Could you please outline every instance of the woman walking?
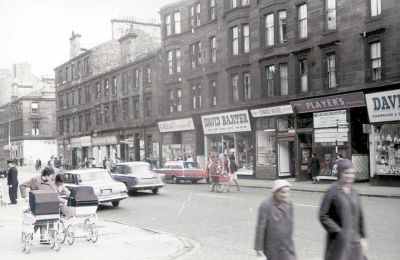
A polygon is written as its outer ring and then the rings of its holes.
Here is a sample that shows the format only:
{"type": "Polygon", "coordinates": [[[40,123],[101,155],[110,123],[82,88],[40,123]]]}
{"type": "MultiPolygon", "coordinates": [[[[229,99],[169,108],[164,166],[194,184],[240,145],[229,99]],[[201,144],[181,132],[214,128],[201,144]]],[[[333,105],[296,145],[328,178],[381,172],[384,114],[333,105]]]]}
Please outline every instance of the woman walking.
{"type": "Polygon", "coordinates": [[[292,239],[293,233],[293,206],[289,199],[290,195],[290,190],[291,184],[285,180],[277,180],[273,182],[272,193],[272,197],[266,200],[260,205],[259,209],[257,226],[256,230],[255,249],[258,256],[271,260],[296,260],[294,244],[292,239]]]}
{"type": "Polygon", "coordinates": [[[320,221],[327,233],[327,242],[325,252],[325,260],[361,260],[365,259],[361,249],[367,249],[368,245],[365,232],[363,215],[360,198],[352,186],[355,179],[356,172],[350,160],[344,159],[337,162],[338,182],[334,183],[326,192],[320,207],[319,217],[320,221]]]}

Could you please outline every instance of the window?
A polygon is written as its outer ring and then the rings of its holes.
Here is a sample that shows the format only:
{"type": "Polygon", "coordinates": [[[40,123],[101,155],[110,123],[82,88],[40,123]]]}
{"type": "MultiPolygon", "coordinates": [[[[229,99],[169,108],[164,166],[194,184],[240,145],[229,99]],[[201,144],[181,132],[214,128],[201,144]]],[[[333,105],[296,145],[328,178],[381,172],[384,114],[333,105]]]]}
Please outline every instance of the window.
{"type": "Polygon", "coordinates": [[[91,89],[90,85],[87,85],[85,88],[85,102],[88,103],[89,103],[91,99],[90,96],[90,87],[91,89]]]}
{"type": "Polygon", "coordinates": [[[232,55],[238,55],[239,53],[239,34],[238,27],[236,26],[231,28],[231,41],[232,55]]]}
{"type": "Polygon", "coordinates": [[[190,7],[190,27],[193,28],[200,26],[200,3],[196,3],[190,7]]]}
{"type": "Polygon", "coordinates": [[[89,73],[89,57],[85,57],[84,60],[84,73],[85,75],[89,73]]]}
{"type": "Polygon", "coordinates": [[[213,36],[209,38],[210,48],[210,61],[211,63],[215,63],[216,61],[216,38],[217,37],[213,36]]]}
{"type": "Polygon", "coordinates": [[[72,98],[71,97],[71,93],[69,90],[66,94],[66,108],[69,108],[70,106],[70,102],[72,98]]]}
{"type": "Polygon", "coordinates": [[[75,78],[75,68],[74,64],[71,64],[71,71],[70,69],[71,75],[71,80],[74,80],[75,78]]]}
{"type": "Polygon", "coordinates": [[[112,102],[111,109],[111,116],[112,122],[116,122],[118,119],[118,108],[117,101],[113,101],[115,102],[112,102]]]}
{"type": "Polygon", "coordinates": [[[128,85],[128,76],[127,72],[123,72],[122,74],[122,78],[121,85],[122,93],[123,93],[127,92],[128,88],[127,89],[128,85]]]}
{"type": "Polygon", "coordinates": [[[308,90],[308,75],[307,60],[305,59],[301,59],[303,60],[299,60],[299,66],[300,84],[300,91],[303,92],[307,92],[308,90]]]}
{"type": "Polygon", "coordinates": [[[249,5],[250,4],[250,0],[241,0],[241,5],[244,6],[249,5]]]}
{"type": "Polygon", "coordinates": [[[217,96],[216,81],[212,80],[210,83],[211,102],[210,102],[212,107],[218,106],[217,105],[217,96]]]}
{"type": "Polygon", "coordinates": [[[371,12],[371,16],[376,16],[381,14],[381,0],[370,0],[370,6],[371,12]]]}
{"type": "Polygon", "coordinates": [[[173,113],[175,110],[175,105],[174,92],[173,90],[169,90],[167,91],[168,99],[169,109],[169,113],[173,113]]]}
{"type": "Polygon", "coordinates": [[[239,101],[240,96],[239,95],[239,84],[238,86],[239,80],[239,75],[237,74],[235,74],[231,76],[232,85],[233,101],[235,102],[239,101]]]}
{"type": "Polygon", "coordinates": [[[249,29],[249,25],[247,24],[243,25],[242,24],[243,40],[243,51],[244,53],[248,53],[250,50],[250,40],[249,29]]]}
{"type": "Polygon", "coordinates": [[[123,99],[122,102],[122,118],[124,121],[128,119],[129,111],[129,103],[127,98],[125,99],[123,99]]]}
{"type": "Polygon", "coordinates": [[[100,106],[96,106],[95,111],[96,109],[96,124],[99,125],[102,123],[101,112],[101,108],[100,106]]]}
{"type": "Polygon", "coordinates": [[[73,89],[72,93],[73,97],[72,102],[72,106],[74,106],[78,105],[78,100],[79,102],[78,97],[78,93],[77,89],[73,89]]]}
{"type": "Polygon", "coordinates": [[[59,94],[58,99],[59,102],[58,106],[59,110],[62,110],[64,107],[64,101],[63,103],[64,99],[64,96],[61,94],[59,94]]]}
{"type": "Polygon", "coordinates": [[[231,6],[231,8],[236,8],[237,6],[237,0],[230,0],[231,6]]]}
{"type": "Polygon", "coordinates": [[[307,25],[307,4],[303,4],[298,7],[298,36],[301,40],[301,38],[305,38],[308,36],[307,25]]]}
{"type": "Polygon", "coordinates": [[[169,14],[165,16],[165,28],[166,36],[170,36],[171,34],[171,15],[169,14]]]}
{"type": "Polygon", "coordinates": [[[244,95],[244,99],[247,100],[251,100],[251,85],[250,76],[250,72],[245,72],[243,75],[243,79],[244,95]]]}
{"type": "Polygon", "coordinates": [[[202,108],[202,101],[201,92],[202,88],[200,84],[194,85],[192,85],[192,108],[193,110],[202,108]]]}
{"type": "Polygon", "coordinates": [[[174,34],[180,34],[181,32],[181,25],[180,16],[180,12],[175,12],[174,15],[174,34]]]}
{"type": "Polygon", "coordinates": [[[167,62],[168,70],[168,74],[173,74],[173,58],[172,54],[173,56],[172,50],[168,51],[167,52],[167,62]]]}
{"type": "Polygon", "coordinates": [[[134,119],[138,119],[139,117],[140,108],[139,107],[139,100],[134,100],[133,103],[133,117],[134,119]]]}
{"type": "Polygon", "coordinates": [[[151,84],[151,75],[152,77],[151,72],[151,68],[150,66],[146,66],[146,84],[151,84]]]}
{"type": "Polygon", "coordinates": [[[69,69],[67,66],[65,69],[65,78],[67,83],[69,80],[69,75],[70,77],[69,73],[69,69]]]}
{"type": "Polygon", "coordinates": [[[107,102],[107,104],[104,104],[103,107],[104,123],[109,123],[110,121],[110,106],[107,102]]]}
{"type": "Polygon", "coordinates": [[[209,18],[211,21],[216,19],[216,5],[215,0],[209,0],[209,18]]]}
{"type": "Polygon", "coordinates": [[[280,81],[280,95],[288,95],[288,69],[287,64],[281,64],[279,65],[280,81]]]}
{"type": "Polygon", "coordinates": [[[108,97],[109,93],[109,86],[110,88],[109,84],[109,80],[107,79],[105,80],[104,81],[104,97],[108,97]]]}
{"type": "Polygon", "coordinates": [[[181,112],[182,110],[182,100],[181,102],[182,97],[182,93],[181,89],[177,89],[176,94],[177,92],[176,106],[177,112],[181,112]]]}
{"type": "Polygon", "coordinates": [[[181,53],[180,49],[176,49],[175,51],[176,57],[176,72],[179,73],[181,72],[181,53]]]}
{"type": "Polygon", "coordinates": [[[95,85],[96,95],[96,99],[100,99],[101,97],[101,91],[100,82],[96,82],[95,85]]]}
{"type": "Polygon", "coordinates": [[[58,122],[59,122],[59,133],[61,136],[64,132],[64,119],[60,118],[58,122]]]}
{"type": "Polygon", "coordinates": [[[274,45],[274,14],[267,14],[269,15],[265,16],[265,44],[266,46],[270,46],[274,45]]]}
{"type": "Polygon", "coordinates": [[[150,97],[149,97],[145,99],[146,108],[145,112],[146,110],[145,116],[147,117],[151,117],[152,113],[152,101],[150,97]]]}
{"type": "Polygon", "coordinates": [[[167,91],[169,108],[169,113],[180,112],[182,111],[181,101],[182,95],[181,89],[173,89],[167,91]]]}
{"type": "Polygon", "coordinates": [[[280,11],[278,12],[279,26],[279,43],[283,43],[287,41],[287,16],[286,11],[280,11]]]}
{"type": "Polygon", "coordinates": [[[273,65],[269,65],[271,66],[267,66],[265,71],[266,75],[267,92],[267,96],[271,97],[275,95],[274,77],[275,71],[275,66],[273,65]]]}
{"type": "Polygon", "coordinates": [[[335,30],[336,28],[336,0],[326,0],[326,4],[325,2],[326,8],[326,26],[327,30],[335,30]]]}
{"type": "Polygon", "coordinates": [[[115,75],[112,79],[111,87],[111,91],[112,95],[116,95],[117,93],[117,78],[115,75]]]}
{"type": "Polygon", "coordinates": [[[335,53],[330,53],[326,55],[327,73],[328,84],[328,88],[334,88],[337,86],[336,81],[336,57],[335,53]]]}
{"type": "Polygon", "coordinates": [[[78,132],[82,132],[82,127],[83,129],[82,125],[83,127],[83,116],[84,115],[80,114],[78,120],[78,132]]]}
{"type": "Polygon", "coordinates": [[[32,135],[39,135],[39,121],[32,121],[32,135]]]}
{"type": "Polygon", "coordinates": [[[371,77],[372,81],[380,80],[382,75],[380,74],[382,73],[381,70],[382,66],[381,61],[381,47],[380,42],[375,42],[370,44],[371,67],[371,77]]]}
{"type": "Polygon", "coordinates": [[[77,64],[77,76],[80,77],[82,73],[82,70],[81,61],[78,61],[77,64]]]}
{"type": "Polygon", "coordinates": [[[240,6],[248,6],[250,4],[250,0],[230,0],[230,6],[232,9],[240,6]]]}
{"type": "Polygon", "coordinates": [[[31,105],[31,113],[34,114],[39,114],[39,103],[37,102],[32,102],[31,105]]]}
{"type": "Polygon", "coordinates": [[[201,43],[199,42],[195,43],[190,45],[191,64],[191,68],[195,68],[199,66],[202,62],[201,51],[201,43]]]}
{"type": "Polygon", "coordinates": [[[135,69],[134,72],[134,86],[133,86],[136,90],[139,86],[139,78],[140,80],[139,76],[140,78],[139,73],[139,69],[135,69]]]}
{"type": "Polygon", "coordinates": [[[89,131],[89,130],[91,126],[91,116],[90,111],[86,113],[85,116],[85,131],[89,131]]]}
{"type": "Polygon", "coordinates": [[[82,89],[80,86],[78,89],[78,103],[79,105],[83,104],[83,94],[82,89]]]}

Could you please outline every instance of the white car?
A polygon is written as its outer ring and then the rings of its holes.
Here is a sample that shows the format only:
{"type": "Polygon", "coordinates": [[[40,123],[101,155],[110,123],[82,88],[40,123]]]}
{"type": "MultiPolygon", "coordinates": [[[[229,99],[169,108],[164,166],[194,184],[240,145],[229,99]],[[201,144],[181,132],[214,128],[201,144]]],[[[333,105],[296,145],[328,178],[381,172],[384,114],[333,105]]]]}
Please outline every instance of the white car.
{"type": "Polygon", "coordinates": [[[108,171],[100,168],[90,168],[88,169],[72,170],[64,172],[64,183],[67,188],[70,189],[77,186],[89,186],[93,187],[94,191],[98,198],[100,204],[111,202],[114,207],[119,206],[119,202],[124,199],[128,197],[127,190],[124,184],[120,182],[114,180],[108,171]]]}

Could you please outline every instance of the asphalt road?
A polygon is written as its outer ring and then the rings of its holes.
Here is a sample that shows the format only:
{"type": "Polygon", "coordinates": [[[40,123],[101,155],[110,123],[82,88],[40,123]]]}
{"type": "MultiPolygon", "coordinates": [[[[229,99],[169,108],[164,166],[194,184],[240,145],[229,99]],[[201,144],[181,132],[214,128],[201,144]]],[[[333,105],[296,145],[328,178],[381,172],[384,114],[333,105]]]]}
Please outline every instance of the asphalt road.
{"type": "MultiPolygon", "coordinates": [[[[259,204],[270,194],[270,190],[255,188],[242,188],[240,192],[234,191],[227,193],[213,193],[208,191],[208,186],[204,184],[168,184],[156,195],[145,192],[140,192],[122,201],[119,208],[114,208],[105,206],[98,210],[98,216],[104,218],[158,231],[168,232],[192,239],[196,242],[197,248],[187,255],[180,259],[188,260],[213,259],[225,259],[234,260],[255,259],[255,254],[253,249],[255,228],[258,208],[259,204]]],[[[368,259],[385,260],[398,260],[400,255],[399,241],[400,237],[400,199],[364,197],[362,198],[366,219],[368,240],[370,247],[367,253],[368,259]]],[[[322,259],[325,239],[325,232],[322,228],[317,218],[318,207],[323,194],[310,192],[292,192],[292,197],[295,207],[295,232],[294,239],[299,260],[313,260],[322,259]]]]}

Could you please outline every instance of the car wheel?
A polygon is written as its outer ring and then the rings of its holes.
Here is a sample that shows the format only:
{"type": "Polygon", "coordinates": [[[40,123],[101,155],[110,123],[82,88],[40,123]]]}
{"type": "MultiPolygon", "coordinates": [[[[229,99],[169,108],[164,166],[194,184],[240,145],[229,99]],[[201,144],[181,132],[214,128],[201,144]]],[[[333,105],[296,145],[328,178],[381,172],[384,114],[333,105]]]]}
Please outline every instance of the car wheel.
{"type": "Polygon", "coordinates": [[[173,176],[172,178],[172,182],[175,184],[179,183],[179,181],[176,176],[173,176]]]}
{"type": "Polygon", "coordinates": [[[192,184],[197,184],[197,180],[192,180],[192,184]]]}
{"type": "Polygon", "coordinates": [[[135,194],[136,194],[137,191],[135,190],[129,190],[128,193],[128,195],[133,196],[135,194]]]}
{"type": "Polygon", "coordinates": [[[120,202],[121,201],[112,201],[113,208],[114,207],[118,207],[120,202]]]}
{"type": "Polygon", "coordinates": [[[153,188],[152,191],[153,194],[157,194],[158,192],[158,188],[153,188]]]}

